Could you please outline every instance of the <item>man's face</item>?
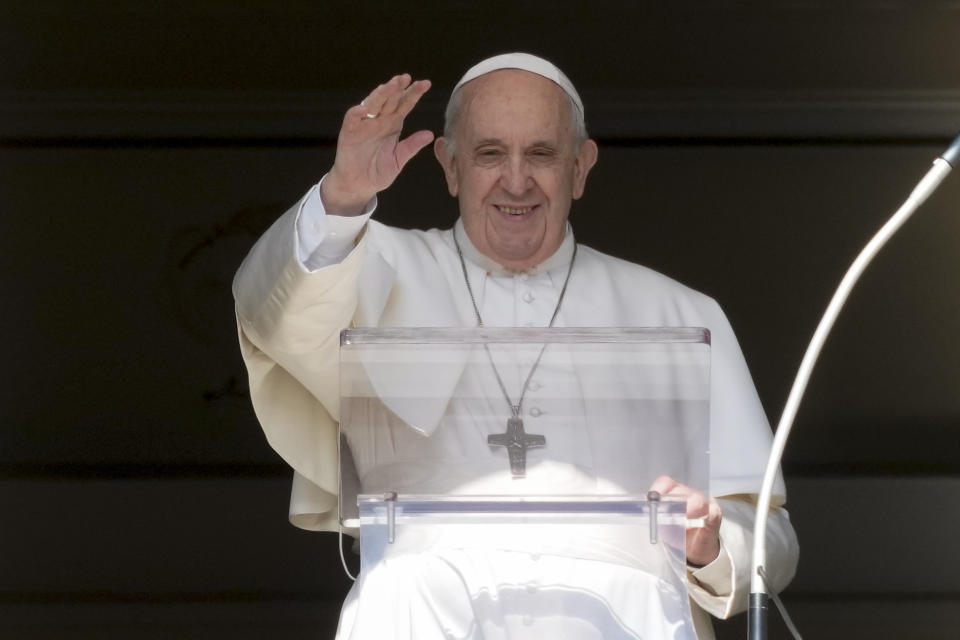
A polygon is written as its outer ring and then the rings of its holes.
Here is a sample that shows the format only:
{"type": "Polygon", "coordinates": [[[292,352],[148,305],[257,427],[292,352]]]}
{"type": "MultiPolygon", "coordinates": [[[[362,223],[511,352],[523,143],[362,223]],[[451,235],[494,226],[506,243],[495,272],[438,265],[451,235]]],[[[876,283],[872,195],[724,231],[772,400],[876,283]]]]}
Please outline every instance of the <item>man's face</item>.
{"type": "Polygon", "coordinates": [[[458,198],[461,217],[470,240],[483,254],[510,269],[523,270],[539,264],[555,252],[562,242],[572,200],[582,195],[587,174],[596,160],[597,146],[590,140],[578,145],[573,133],[572,105],[560,87],[539,75],[519,70],[499,70],[477,78],[462,87],[463,96],[451,154],[451,140],[439,137],[434,150],[444,169],[450,194],[458,198]]]}

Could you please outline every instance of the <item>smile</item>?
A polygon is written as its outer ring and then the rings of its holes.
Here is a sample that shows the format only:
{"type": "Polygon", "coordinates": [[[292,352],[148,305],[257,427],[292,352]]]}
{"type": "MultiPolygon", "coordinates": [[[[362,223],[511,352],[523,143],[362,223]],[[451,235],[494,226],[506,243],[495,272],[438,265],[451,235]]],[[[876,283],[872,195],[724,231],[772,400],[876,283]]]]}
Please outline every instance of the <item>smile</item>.
{"type": "Polygon", "coordinates": [[[495,205],[497,209],[503,213],[515,216],[519,216],[527,214],[534,210],[537,206],[535,205],[523,207],[513,207],[501,205],[495,205]]]}

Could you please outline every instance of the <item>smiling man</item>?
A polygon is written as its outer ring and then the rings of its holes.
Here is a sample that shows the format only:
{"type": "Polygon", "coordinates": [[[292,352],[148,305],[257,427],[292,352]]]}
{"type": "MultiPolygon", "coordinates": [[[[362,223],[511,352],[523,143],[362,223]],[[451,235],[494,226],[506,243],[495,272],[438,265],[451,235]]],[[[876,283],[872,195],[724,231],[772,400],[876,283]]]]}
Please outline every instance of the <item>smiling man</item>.
{"type": "Polygon", "coordinates": [[[582,107],[567,97],[558,83],[524,70],[502,69],[470,80],[458,89],[456,116],[447,126],[446,137],[436,140],[435,153],[444,170],[450,194],[459,199],[461,218],[467,235],[477,249],[506,268],[521,271],[542,263],[556,251],[564,238],[571,202],[583,194],[587,176],[597,159],[597,146],[578,125],[582,107]]]}
{"type": "MultiPolygon", "coordinates": [[[[234,284],[239,333],[255,409],[270,443],[295,470],[290,520],[305,529],[336,530],[337,507],[338,334],[345,327],[557,326],[576,327],[705,327],[711,330],[710,485],[716,496],[705,496],[661,477],[653,488],[688,493],[688,518],[705,518],[705,526],[687,531],[687,578],[696,632],[701,639],[713,636],[707,612],[721,618],[744,609],[748,590],[753,509],[771,440],[770,430],[734,334],[716,302],[658,273],[576,244],[568,219],[573,201],[581,197],[599,150],[587,135],[582,101],[568,78],[550,62],[527,54],[507,54],[488,59],[470,69],[451,92],[443,138],[423,130],[401,137],[403,121],[431,84],[403,74],[381,85],[345,114],[334,165],[320,183],[264,234],[242,265],[234,284]],[[459,201],[460,219],[448,230],[411,231],[388,227],[372,220],[377,193],[391,186],[408,161],[432,142],[451,194],[459,201]]],[[[539,632],[505,613],[510,604],[480,597],[515,568],[514,562],[487,549],[458,559],[420,554],[354,586],[344,607],[338,638],[545,637],[543,628],[571,639],[656,637],[670,632],[673,623],[646,609],[643,576],[628,566],[590,562],[561,555],[537,566],[566,577],[562,593],[591,592],[602,606],[569,605],[569,617],[546,621],[539,632]]],[[[781,481],[771,518],[767,574],[778,589],[789,583],[796,566],[797,544],[783,505],[785,494],[781,481]]]]}

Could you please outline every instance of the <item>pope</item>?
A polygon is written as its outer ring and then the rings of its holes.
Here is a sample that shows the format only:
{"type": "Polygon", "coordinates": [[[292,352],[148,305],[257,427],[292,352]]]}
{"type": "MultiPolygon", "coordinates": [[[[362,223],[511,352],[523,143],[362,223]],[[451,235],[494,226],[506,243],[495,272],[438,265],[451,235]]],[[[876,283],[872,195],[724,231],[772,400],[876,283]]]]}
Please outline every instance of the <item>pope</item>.
{"type": "MultiPolygon", "coordinates": [[[[706,326],[714,336],[711,420],[711,487],[718,497],[708,496],[662,475],[650,489],[687,496],[687,516],[705,524],[687,531],[686,550],[691,597],[701,609],[723,618],[745,607],[753,502],[769,447],[770,431],[735,338],[714,301],[654,272],[575,244],[568,220],[573,202],[581,197],[598,156],[598,145],[587,136],[583,104],[571,81],[553,64],[528,54],[507,54],[487,59],[470,69],[452,91],[441,138],[426,130],[405,134],[402,125],[432,84],[401,73],[378,86],[344,115],[333,166],[320,182],[263,236],[241,267],[234,284],[239,332],[255,408],[270,442],[296,471],[291,507],[291,520],[308,528],[331,529],[336,508],[336,335],[347,326],[473,326],[475,318],[493,326],[547,325],[551,314],[569,326],[706,326]],[[371,220],[377,194],[393,184],[409,161],[431,143],[449,192],[458,201],[460,218],[453,230],[420,232],[391,229],[371,220]],[[533,302],[517,307],[515,295],[522,280],[533,302]]],[[[779,589],[792,579],[797,559],[797,542],[782,504],[786,497],[780,481],[771,521],[768,574],[779,589]]],[[[364,595],[358,586],[347,600],[339,637],[363,637],[364,595]]],[[[700,638],[713,635],[708,620],[694,616],[700,638]]],[[[428,637],[422,626],[410,636],[428,637]]],[[[587,632],[569,637],[600,637],[587,632]]]]}
{"type": "MultiPolygon", "coordinates": [[[[409,160],[433,141],[436,158],[443,167],[450,195],[458,198],[465,232],[479,251],[506,268],[521,271],[537,265],[555,253],[563,240],[572,200],[582,197],[588,173],[597,161],[597,143],[587,138],[579,99],[565,95],[560,85],[539,75],[521,69],[501,69],[459,84],[461,89],[443,136],[435,139],[430,130],[417,131],[402,139],[403,121],[430,87],[430,80],[412,80],[409,74],[396,75],[347,112],[338,140],[335,164],[321,186],[320,194],[328,214],[350,216],[359,214],[377,193],[391,186],[409,160]]],[[[688,519],[706,518],[705,526],[688,532],[687,557],[691,564],[706,565],[719,555],[719,526],[722,515],[717,501],[693,491],[688,499],[688,519]]],[[[664,494],[686,488],[664,477],[650,489],[664,494]]]]}

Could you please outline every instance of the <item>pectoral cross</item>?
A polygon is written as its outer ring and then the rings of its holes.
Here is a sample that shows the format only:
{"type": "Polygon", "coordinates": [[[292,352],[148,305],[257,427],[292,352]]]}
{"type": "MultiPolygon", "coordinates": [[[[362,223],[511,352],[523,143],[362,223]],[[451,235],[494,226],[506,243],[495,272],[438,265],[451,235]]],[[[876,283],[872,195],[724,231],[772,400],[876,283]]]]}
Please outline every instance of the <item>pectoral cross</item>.
{"type": "Polygon", "coordinates": [[[520,415],[520,406],[512,406],[513,416],[508,419],[506,433],[488,435],[488,446],[503,446],[507,448],[512,476],[516,478],[522,478],[526,476],[526,452],[528,448],[541,447],[545,446],[546,442],[545,436],[525,433],[523,421],[520,415]]]}

